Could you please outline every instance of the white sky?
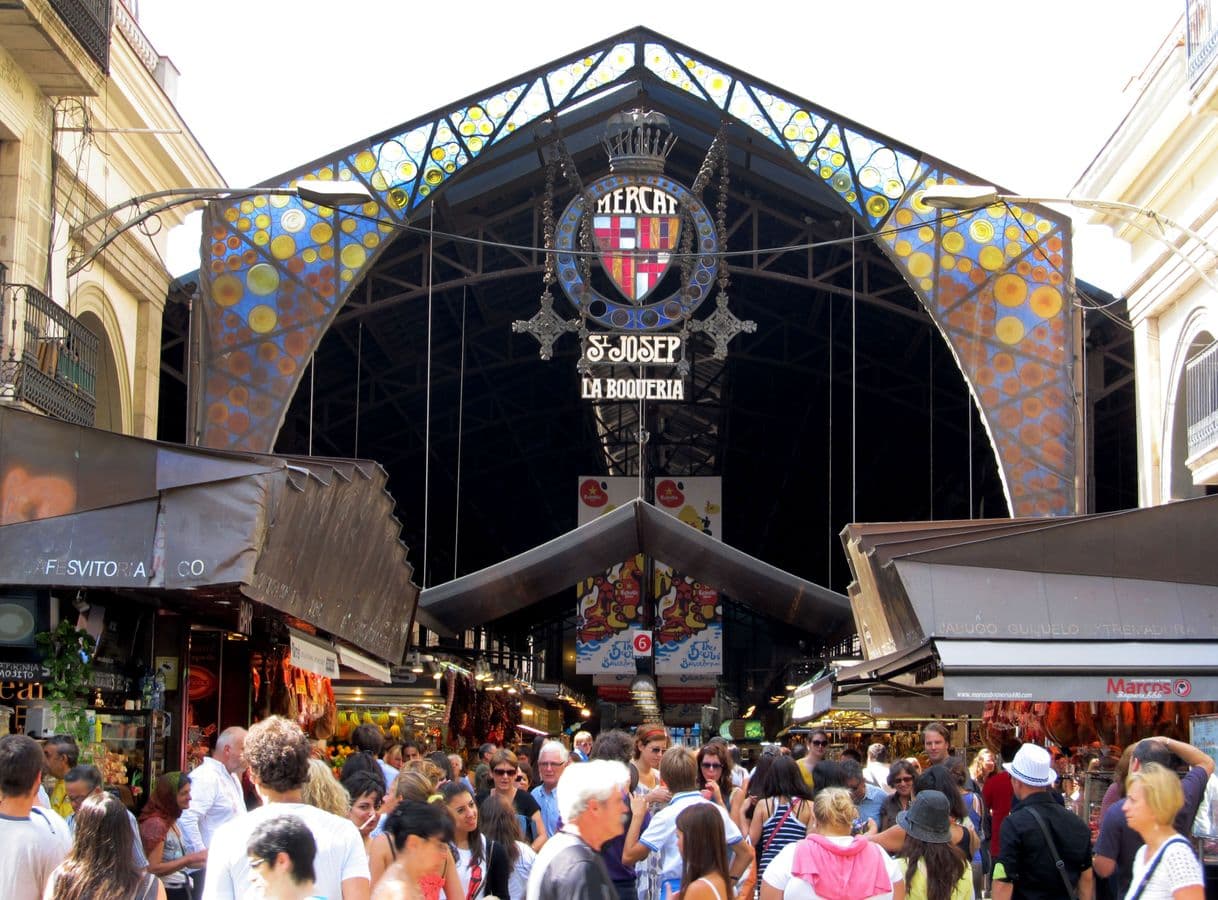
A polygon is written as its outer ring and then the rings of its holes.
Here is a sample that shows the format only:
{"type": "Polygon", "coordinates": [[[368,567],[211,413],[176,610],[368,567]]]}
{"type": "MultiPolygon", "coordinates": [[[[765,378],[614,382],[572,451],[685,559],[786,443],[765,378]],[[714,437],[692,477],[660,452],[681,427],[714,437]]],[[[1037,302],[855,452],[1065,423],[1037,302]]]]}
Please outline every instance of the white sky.
{"type": "MultiPolygon", "coordinates": [[[[395,0],[212,0],[206,4],[169,0],[135,0],[145,34],[181,71],[176,105],[230,186],[248,186],[397,125],[638,24],[1022,195],[1056,196],[1067,193],[1126,113],[1134,95],[1123,92],[1183,15],[1184,0],[1027,0],[1005,3],[970,0],[861,0],[782,2],[627,3],[489,2],[410,4],[395,0]]],[[[1076,275],[1105,286],[1111,246],[1094,251],[1076,239],[1076,275]]],[[[197,237],[171,244],[171,266],[177,273],[197,267],[197,237]]]]}

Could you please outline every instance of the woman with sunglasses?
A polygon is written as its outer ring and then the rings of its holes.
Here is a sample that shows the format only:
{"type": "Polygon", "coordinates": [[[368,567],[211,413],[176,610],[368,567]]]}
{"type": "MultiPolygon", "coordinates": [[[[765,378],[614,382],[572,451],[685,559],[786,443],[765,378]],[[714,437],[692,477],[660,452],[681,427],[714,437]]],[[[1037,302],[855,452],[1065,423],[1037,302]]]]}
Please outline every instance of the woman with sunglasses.
{"type": "Polygon", "coordinates": [[[705,797],[723,806],[730,814],[741,793],[740,788],[733,788],[731,775],[732,761],[725,745],[715,742],[710,742],[702,747],[697,753],[698,775],[698,786],[705,797]]]}
{"type": "Polygon", "coordinates": [[[539,850],[548,837],[539,804],[526,787],[520,786],[517,782],[519,771],[519,760],[510,750],[500,749],[491,758],[490,769],[493,785],[491,791],[477,796],[478,802],[484,801],[489,794],[497,795],[512,807],[521,819],[522,834],[535,851],[539,850]]]}
{"type": "Polygon", "coordinates": [[[887,780],[888,786],[894,789],[882,806],[879,827],[880,832],[884,832],[896,824],[898,814],[908,809],[911,805],[913,793],[913,783],[919,773],[914,765],[907,760],[901,759],[891,765],[887,780]]]}
{"type": "Polygon", "coordinates": [[[662,723],[640,725],[636,730],[634,741],[634,756],[630,765],[637,774],[637,783],[633,790],[636,795],[647,797],[649,805],[653,808],[668,803],[671,799],[671,793],[660,779],[659,766],[661,758],[670,745],[670,738],[666,728],[662,723]]]}
{"type": "MultiPolygon", "coordinates": [[[[457,853],[457,870],[465,900],[479,900],[483,897],[494,897],[503,900],[509,896],[509,881],[512,869],[504,846],[497,841],[487,839],[480,831],[478,806],[468,789],[458,783],[451,783],[441,788],[441,796],[452,817],[454,826],[453,844],[457,853]]],[[[492,791],[482,802],[497,801],[511,806],[498,792],[492,791]]],[[[446,900],[461,900],[460,896],[452,899],[446,891],[446,900]]]]}

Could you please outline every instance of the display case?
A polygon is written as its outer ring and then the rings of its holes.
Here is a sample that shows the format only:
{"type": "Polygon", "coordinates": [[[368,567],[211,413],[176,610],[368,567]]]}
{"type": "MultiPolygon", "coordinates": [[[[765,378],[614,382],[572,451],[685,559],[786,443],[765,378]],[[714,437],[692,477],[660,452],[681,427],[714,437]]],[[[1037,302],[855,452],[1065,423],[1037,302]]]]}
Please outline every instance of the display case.
{"type": "Polygon", "coordinates": [[[166,747],[170,723],[169,714],[163,711],[108,708],[89,709],[89,726],[92,740],[83,753],[102,771],[104,782],[119,789],[128,788],[131,794],[130,802],[137,807],[142,806],[153,779],[166,770],[166,747]]]}

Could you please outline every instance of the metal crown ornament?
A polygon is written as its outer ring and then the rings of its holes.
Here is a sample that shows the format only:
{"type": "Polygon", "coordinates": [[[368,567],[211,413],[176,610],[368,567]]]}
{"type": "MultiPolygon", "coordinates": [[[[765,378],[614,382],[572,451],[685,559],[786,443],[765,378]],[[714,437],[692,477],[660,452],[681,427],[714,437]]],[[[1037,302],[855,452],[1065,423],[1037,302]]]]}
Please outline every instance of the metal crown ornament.
{"type": "MultiPolygon", "coordinates": [[[[716,358],[724,358],[728,341],[741,331],[755,331],[755,323],[739,321],[727,309],[727,273],[719,260],[726,208],[727,168],[725,125],[716,136],[691,190],[663,173],[668,157],[677,141],[666,115],[639,109],[620,112],[608,120],[601,142],[609,158],[609,174],[583,186],[560,138],[548,162],[543,222],[547,251],[545,285],[538,314],[529,320],[514,322],[513,331],[530,333],[539,341],[541,358],[550,358],[554,342],[566,332],[577,332],[586,342],[590,327],[598,325],[613,335],[643,335],[669,329],[677,330],[683,344],[691,331],[710,335],[716,358]],[[578,192],[556,220],[553,216],[553,184],[560,168],[578,192]],[[551,286],[556,281],[579,314],[578,320],[566,320],[554,310],[551,286]],[[720,172],[718,214],[714,217],[698,196],[708,187],[716,169],[720,172]],[[703,323],[692,317],[718,284],[719,292],[716,313],[703,323]],[[680,284],[666,296],[653,296],[671,269],[676,261],[680,284]],[[596,258],[613,291],[601,292],[592,281],[592,259],[596,258]]],[[[677,367],[684,373],[689,365],[682,358],[677,367]]],[[[587,372],[588,361],[581,360],[580,370],[587,372]]]]}

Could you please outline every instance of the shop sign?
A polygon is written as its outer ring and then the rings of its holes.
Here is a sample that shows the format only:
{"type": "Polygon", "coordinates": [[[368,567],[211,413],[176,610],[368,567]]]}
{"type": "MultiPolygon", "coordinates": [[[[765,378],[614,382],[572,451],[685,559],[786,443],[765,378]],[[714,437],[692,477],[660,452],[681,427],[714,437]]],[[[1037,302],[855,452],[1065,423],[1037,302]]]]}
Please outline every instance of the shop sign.
{"type": "Polygon", "coordinates": [[[0,678],[11,678],[11,680],[0,682],[0,701],[34,701],[44,699],[43,683],[34,679],[44,677],[39,664],[24,664],[0,663],[0,678]],[[13,675],[5,670],[14,665],[28,665],[33,666],[32,679],[27,680],[13,675]]]}
{"type": "Polygon", "coordinates": [[[312,642],[292,634],[290,638],[290,654],[291,664],[296,667],[320,676],[333,679],[338,677],[339,670],[338,657],[333,651],[324,648],[312,642]]]}
{"type": "Polygon", "coordinates": [[[800,721],[816,717],[828,711],[832,705],[834,681],[831,676],[826,676],[801,684],[793,694],[794,701],[792,705],[791,718],[795,721],[800,721]]]}
{"type": "Polygon", "coordinates": [[[1059,701],[1126,701],[1193,702],[1218,700],[1218,676],[1169,674],[1161,676],[1077,675],[1044,676],[954,675],[948,673],[944,679],[944,698],[948,700],[988,701],[993,700],[1018,700],[1044,702],[1059,701]]]}
{"type": "Polygon", "coordinates": [[[582,399],[629,400],[647,399],[666,400],[684,400],[684,379],[677,377],[626,378],[595,375],[593,366],[616,365],[674,367],[683,359],[684,343],[680,336],[668,334],[590,334],[585,343],[579,367],[581,373],[581,395],[582,399]]]}

